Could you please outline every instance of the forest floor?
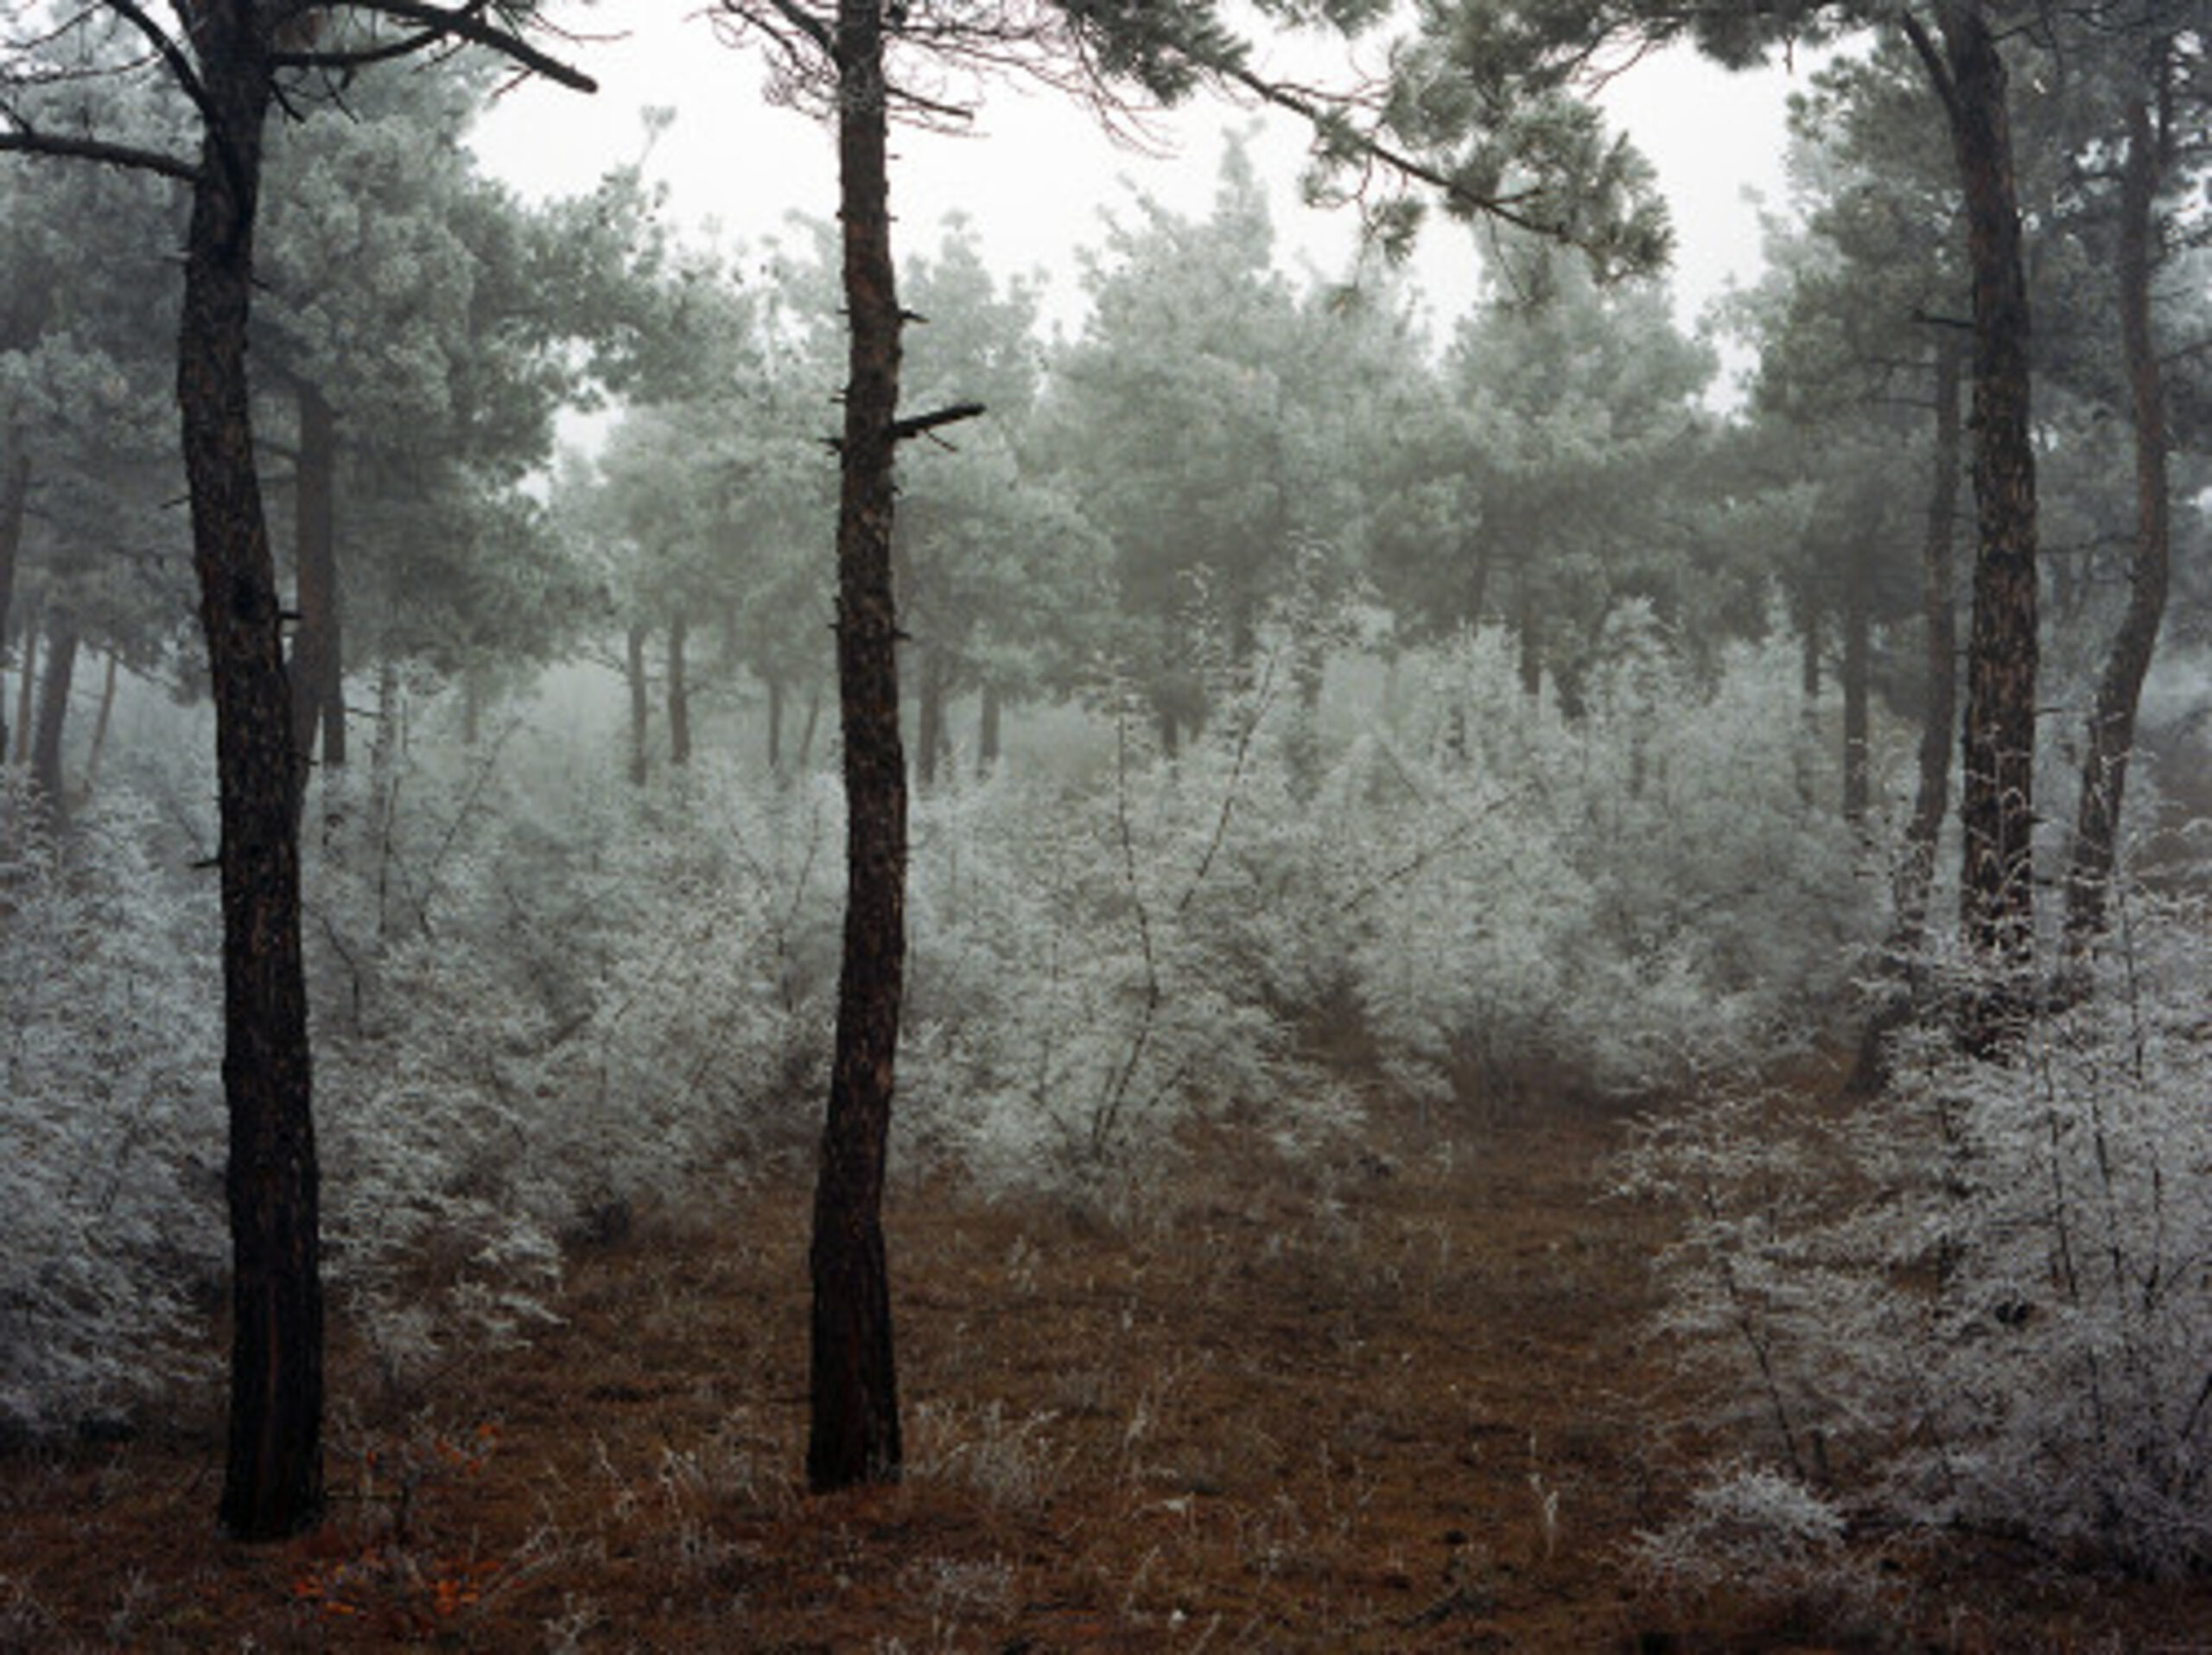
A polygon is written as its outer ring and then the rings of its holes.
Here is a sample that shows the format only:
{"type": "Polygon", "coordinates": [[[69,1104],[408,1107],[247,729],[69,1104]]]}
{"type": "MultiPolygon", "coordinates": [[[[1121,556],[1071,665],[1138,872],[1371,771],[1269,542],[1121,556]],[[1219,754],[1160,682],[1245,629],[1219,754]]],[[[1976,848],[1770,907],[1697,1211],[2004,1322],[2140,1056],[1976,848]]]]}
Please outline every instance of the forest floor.
{"type": "Polygon", "coordinates": [[[988,1204],[931,1184],[899,1189],[890,1217],[909,1468],[899,1486],[818,1499],[798,1486],[804,1439],[806,1190],[798,1169],[733,1192],[726,1214],[679,1232],[647,1222],[575,1257],[553,1325],[525,1347],[480,1355],[415,1387],[391,1387],[341,1346],[334,1363],[330,1523],[296,1543],[238,1549],[212,1532],[219,1455],[212,1425],[0,1459],[0,1650],[969,1651],[2212,1651],[2212,1585],[2150,1588],[2053,1573],[2019,1556],[1954,1542],[1884,1559],[1871,1595],[1669,1595],[1630,1566],[1633,1537],[1676,1513],[1704,1456],[1698,1401],[1652,1332],[1648,1260],[1667,1237],[1663,1213],[1601,1196],[1626,1120],[1586,1109],[1439,1124],[1381,1108],[1357,1144],[1289,1164],[1228,1128],[1213,1128],[1173,1174],[1098,1211],[1074,1203],[988,1204]]]}

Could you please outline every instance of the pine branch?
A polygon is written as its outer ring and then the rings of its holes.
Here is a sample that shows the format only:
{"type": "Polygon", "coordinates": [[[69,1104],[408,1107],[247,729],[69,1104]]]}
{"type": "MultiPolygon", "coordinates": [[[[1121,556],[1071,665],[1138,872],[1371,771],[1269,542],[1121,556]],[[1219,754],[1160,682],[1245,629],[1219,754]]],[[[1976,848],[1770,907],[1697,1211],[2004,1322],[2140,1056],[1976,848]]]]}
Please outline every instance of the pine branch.
{"type": "MultiPolygon", "coordinates": [[[[535,46],[518,33],[484,20],[485,0],[471,0],[465,5],[446,8],[421,0],[359,0],[358,10],[415,26],[419,33],[404,38],[409,51],[445,40],[481,46],[527,71],[580,92],[596,92],[599,85],[593,78],[535,46]]],[[[272,54],[271,60],[282,66],[335,69],[351,68],[398,54],[394,44],[339,52],[282,51],[272,54]]]]}

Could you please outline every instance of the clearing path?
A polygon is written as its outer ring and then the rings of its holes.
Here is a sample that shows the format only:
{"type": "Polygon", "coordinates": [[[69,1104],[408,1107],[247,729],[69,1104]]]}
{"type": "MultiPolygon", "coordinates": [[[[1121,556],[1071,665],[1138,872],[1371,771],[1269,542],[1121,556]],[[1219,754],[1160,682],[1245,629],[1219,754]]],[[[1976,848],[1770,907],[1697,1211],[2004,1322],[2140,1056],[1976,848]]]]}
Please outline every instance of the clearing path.
{"type": "MultiPolygon", "coordinates": [[[[1651,1336],[1649,1259],[1667,1238],[1666,1215],[1599,1195],[1626,1122],[1578,1110],[1489,1122],[1379,1118],[1364,1144],[1287,1162],[1228,1126],[1201,1134],[1173,1174],[1095,1202],[980,1203],[950,1186],[901,1187],[891,1216],[910,1474],[899,1486],[817,1499],[801,1493],[806,1193],[797,1173],[737,1190],[712,1225],[677,1233],[650,1224],[575,1258],[554,1326],[523,1349],[476,1353],[404,1385],[343,1354],[335,1365],[332,1524],[311,1539],[247,1553],[209,1533],[218,1454],[212,1432],[0,1462],[0,1651],[433,1648],[498,1651],[1635,1651],[1894,1646],[1880,1629],[1820,1625],[1804,1605],[1672,1605],[1635,1590],[1625,1547],[1677,1509],[1704,1444],[1669,1351],[1651,1336]]],[[[1943,1648],[2091,1647],[2094,1625],[2077,1597],[1945,1610],[1943,1648]],[[2007,1640],[1993,1618],[2033,1611],[2034,1642],[2007,1640]]]]}

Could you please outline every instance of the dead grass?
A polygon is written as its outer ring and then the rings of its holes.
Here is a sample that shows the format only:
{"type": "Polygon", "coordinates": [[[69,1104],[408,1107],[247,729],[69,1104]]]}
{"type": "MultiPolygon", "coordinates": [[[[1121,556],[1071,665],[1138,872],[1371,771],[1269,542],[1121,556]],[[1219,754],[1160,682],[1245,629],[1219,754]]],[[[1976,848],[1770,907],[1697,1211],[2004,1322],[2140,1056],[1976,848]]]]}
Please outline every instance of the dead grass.
{"type": "Polygon", "coordinates": [[[1694,1469],[1696,1406],[1645,1329],[1657,1216],[1592,1196],[1620,1123],[1582,1111],[1447,1129],[1410,1118],[1377,1123],[1367,1144],[1289,1167],[1226,1130],[1106,1225],[1085,1210],[983,1206],[938,1185],[901,1190],[892,1219],[911,1470],[899,1486],[819,1499],[801,1493],[806,1194],[795,1178],[753,1192],[709,1234],[641,1227],[574,1258],[559,1326],[521,1349],[450,1366],[404,1399],[381,1392],[366,1365],[338,1352],[328,1525],[311,1538],[258,1550],[228,1547],[211,1532],[219,1458],[210,1416],[126,1442],[0,1461],[0,1651],[951,1651],[1937,1649],[1966,1652],[2212,1649],[2212,1592],[2082,1582],[1967,1546],[1903,1559],[1882,1611],[1840,1620],[1819,1606],[1713,1595],[1694,1605],[1640,1598],[1623,1564],[1629,1537],[1671,1514],[1694,1469]]]}

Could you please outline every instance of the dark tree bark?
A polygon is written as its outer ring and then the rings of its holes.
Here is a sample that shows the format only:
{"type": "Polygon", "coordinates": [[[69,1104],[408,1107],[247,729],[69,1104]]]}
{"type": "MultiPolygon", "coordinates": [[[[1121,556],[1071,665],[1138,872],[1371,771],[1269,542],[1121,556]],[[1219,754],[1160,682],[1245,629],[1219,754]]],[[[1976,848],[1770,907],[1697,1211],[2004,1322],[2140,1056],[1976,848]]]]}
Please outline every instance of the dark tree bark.
{"type": "Polygon", "coordinates": [[[979,779],[988,779],[995,770],[1000,761],[1002,741],[1002,696],[995,684],[986,682],[982,685],[978,721],[976,773],[979,779]]]}
{"type": "Polygon", "coordinates": [[[2035,707],[2039,650],[2037,487],[2031,425],[2031,321],[2006,100],[2006,74],[1989,22],[1978,0],[1944,0],[1937,8],[1940,43],[1904,18],[1945,110],[1966,210],[1973,298],[1973,476],[1978,521],[1962,736],[1961,819],[1964,835],[1961,924],[1967,940],[1999,974],[2002,990],[1968,1014],[1968,1044],[1986,1048],[1998,1041],[2002,1021],[2022,1003],[2033,944],[2032,834],[2035,707]]]}
{"type": "Polygon", "coordinates": [[[689,627],[686,616],[679,608],[670,624],[668,644],[668,683],[667,689],[671,764],[679,767],[688,766],[693,748],[687,657],[689,627]]]}
{"type": "Polygon", "coordinates": [[[31,773],[50,819],[58,824],[67,819],[67,804],[62,761],[66,721],[81,636],[74,610],[65,602],[48,605],[45,627],[47,645],[31,755],[31,773]]]}
{"type": "Polygon", "coordinates": [[[319,1265],[319,1194],[300,918],[296,803],[298,773],[275,568],[256,466],[245,355],[264,123],[272,96],[270,43],[254,0],[207,0],[193,12],[206,124],[186,251],[178,386],[198,580],[217,722],[226,1019],[224,1078],[229,1118],[228,1196],[233,1254],[230,1423],[220,1519],[236,1537],[277,1538],[313,1526],[322,1512],[323,1307],[319,1265]]]}
{"type": "Polygon", "coordinates": [[[771,676],[766,681],[767,704],[766,757],[771,775],[781,775],[783,768],[783,729],[786,693],[785,684],[780,676],[771,676]]]}
{"type": "Polygon", "coordinates": [[[889,1290],[881,1211],[904,972],[906,794],[899,721],[892,551],[901,319],[895,290],[887,182],[882,0],[839,0],[836,25],[843,284],[850,341],[842,440],[836,638],[848,813],[848,894],[832,1074],[813,1215],[810,1410],[806,1475],[817,1492],[898,1478],[903,1464],[889,1290]]]}
{"type": "Polygon", "coordinates": [[[2161,627],[2171,582],[2171,533],[2167,435],[2161,369],[2152,334],[2151,294],[2154,228],[2152,210],[2163,169],[2162,143],[2146,94],[2132,100],[2127,112],[2128,149],[2122,173],[2117,264],[2120,315],[2134,444],[2138,526],[2129,565],[2129,602],[2100,681],[2088,729],[2077,816],[2068,865],[2066,931],[2069,948],[2080,953],[2103,934],[2140,694],[2161,627]]]}
{"type": "Polygon", "coordinates": [[[375,720],[369,755],[369,820],[376,862],[377,938],[380,945],[391,937],[392,890],[398,786],[397,761],[404,738],[397,662],[387,647],[378,662],[375,720]]]}
{"type": "Polygon", "coordinates": [[[1822,656],[1823,638],[1820,625],[1821,613],[1818,600],[1808,593],[1804,601],[1800,639],[1801,697],[1808,707],[1819,699],[1823,687],[1822,656]]]}
{"type": "Polygon", "coordinates": [[[313,755],[320,733],[322,763],[333,767],[345,763],[346,738],[342,697],[342,659],[335,550],[336,429],[333,409],[317,387],[302,384],[296,392],[299,434],[296,498],[296,544],[298,614],[290,667],[294,703],[294,741],[303,767],[313,755]]]}
{"type": "Polygon", "coordinates": [[[630,744],[628,778],[632,786],[642,787],[648,780],[650,771],[649,737],[650,692],[645,659],[646,628],[635,621],[627,629],[626,635],[625,673],[628,690],[630,718],[630,744]]]}
{"type": "Polygon", "coordinates": [[[1541,696],[1543,665],[1539,614],[1533,583],[1524,568],[1518,591],[1516,614],[1517,665],[1520,689],[1526,698],[1534,701],[1541,696]]]}

